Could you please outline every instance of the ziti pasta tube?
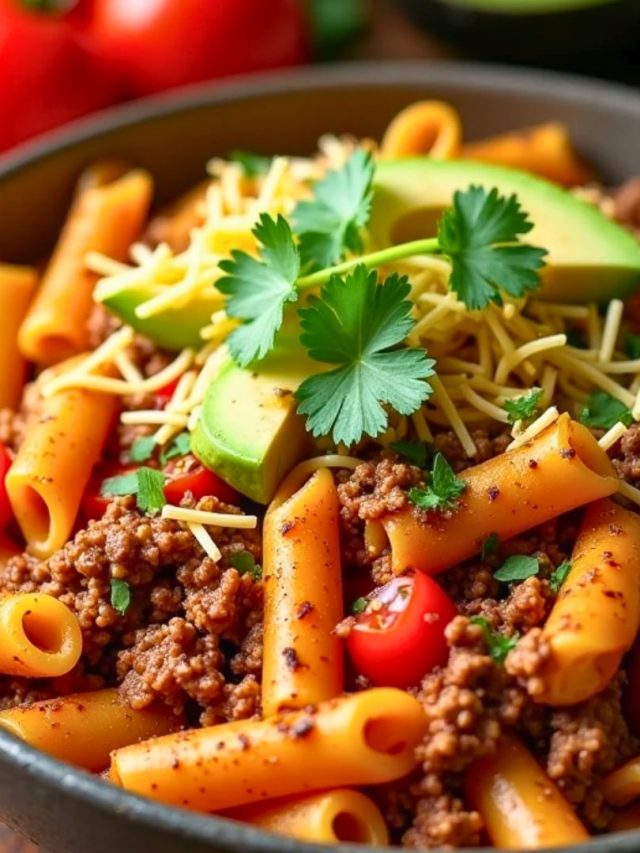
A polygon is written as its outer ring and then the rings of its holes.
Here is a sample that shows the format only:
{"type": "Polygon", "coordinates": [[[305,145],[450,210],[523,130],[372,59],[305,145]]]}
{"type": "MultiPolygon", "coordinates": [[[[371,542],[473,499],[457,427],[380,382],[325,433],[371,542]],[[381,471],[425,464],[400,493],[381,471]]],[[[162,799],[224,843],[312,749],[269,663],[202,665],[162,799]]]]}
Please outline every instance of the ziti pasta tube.
{"type": "Polygon", "coordinates": [[[399,112],[392,120],[386,130],[380,146],[381,157],[392,158],[420,155],[427,155],[436,159],[447,159],[459,156],[462,133],[461,120],[456,110],[448,103],[435,100],[426,100],[411,104],[399,112]]]}
{"type": "Polygon", "coordinates": [[[426,732],[427,722],[420,703],[406,692],[392,688],[368,690],[334,699],[302,711],[294,711],[261,720],[236,721],[212,727],[182,732],[118,750],[112,754],[110,779],[125,789],[167,803],[207,812],[223,810],[263,800],[342,786],[380,783],[403,777],[416,766],[415,749],[426,732]]]}
{"type": "Polygon", "coordinates": [[[39,420],[29,427],[6,478],[6,486],[12,509],[27,542],[28,550],[37,557],[44,559],[63,546],[72,532],[83,493],[95,464],[99,458],[116,411],[116,398],[103,393],[81,389],[68,389],[43,399],[39,420]]]}
{"type": "Polygon", "coordinates": [[[97,277],[86,268],[85,259],[88,252],[97,251],[117,260],[124,260],[130,246],[140,232],[148,212],[152,191],[152,179],[146,171],[135,170],[122,174],[122,169],[114,170],[113,164],[102,164],[92,169],[81,178],[74,202],[54,253],[45,272],[35,299],[19,330],[18,343],[23,356],[39,365],[51,365],[83,351],[87,346],[86,324],[93,305],[92,294],[97,277]]]}
{"type": "Polygon", "coordinates": [[[640,803],[636,803],[628,808],[615,814],[607,828],[608,832],[623,832],[636,829],[640,829],[640,803]]]}
{"type": "Polygon", "coordinates": [[[301,708],[339,695],[343,690],[342,645],[333,630],[343,616],[339,530],[338,525],[339,503],[333,476],[328,469],[317,470],[308,481],[292,495],[285,493],[286,482],[275,498],[264,522],[264,652],[262,686],[262,709],[266,716],[286,708],[301,708]]]}
{"type": "Polygon", "coordinates": [[[623,656],[633,644],[640,627],[640,516],[621,507],[609,500],[600,500],[588,508],[580,528],[571,559],[572,566],[542,631],[542,638],[550,650],[550,655],[538,673],[540,691],[533,696],[536,701],[554,705],[571,705],[585,700],[604,689],[618,668],[623,656]]]}
{"type": "Polygon", "coordinates": [[[37,285],[38,279],[36,271],[29,267],[0,264],[0,366],[0,408],[7,407],[14,409],[18,407],[26,375],[26,362],[18,347],[17,339],[18,331],[29,306],[37,285]]]}
{"type": "Polygon", "coordinates": [[[0,594],[0,673],[34,678],[57,677],[67,674],[77,664],[82,652],[82,634],[77,618],[65,604],[52,596],[41,593],[16,593],[12,594],[0,594]]]}
{"type": "Polygon", "coordinates": [[[466,792],[469,803],[482,816],[487,834],[495,847],[502,849],[538,849],[552,846],[569,845],[588,839],[589,835],[572,808],[523,744],[514,737],[504,736],[494,754],[478,759],[469,768],[466,779],[466,792]]]}
{"type": "Polygon", "coordinates": [[[63,760],[92,772],[100,772],[109,766],[109,757],[112,750],[147,739],[179,730],[184,721],[166,705],[155,705],[143,710],[132,710],[120,697],[117,689],[110,688],[66,696],[0,712],[0,727],[35,747],[63,760]]]}
{"type": "Polygon", "coordinates": [[[601,784],[602,793],[609,804],[616,807],[625,806],[640,796],[640,756],[637,756],[609,774],[601,784]]]}
{"type": "Polygon", "coordinates": [[[563,414],[549,427],[529,442],[463,472],[459,475],[466,485],[458,503],[446,514],[430,513],[427,522],[421,522],[411,509],[388,514],[381,520],[391,546],[393,572],[400,573],[410,568],[430,573],[445,570],[479,552],[485,539],[492,534],[506,540],[565,512],[614,493],[618,487],[618,479],[610,461],[591,433],[583,426],[571,420],[568,414],[563,414]]]}
{"type": "Polygon", "coordinates": [[[349,789],[339,789],[306,796],[255,804],[234,810],[227,816],[282,835],[316,843],[331,844],[351,843],[366,844],[373,846],[388,846],[389,838],[384,819],[377,806],[363,793],[349,789]]]}
{"type": "Polygon", "coordinates": [[[573,148],[566,126],[559,123],[548,123],[527,129],[504,134],[464,145],[461,154],[463,158],[513,167],[534,173],[565,186],[583,185],[593,178],[593,174],[581,161],[573,148]]]}

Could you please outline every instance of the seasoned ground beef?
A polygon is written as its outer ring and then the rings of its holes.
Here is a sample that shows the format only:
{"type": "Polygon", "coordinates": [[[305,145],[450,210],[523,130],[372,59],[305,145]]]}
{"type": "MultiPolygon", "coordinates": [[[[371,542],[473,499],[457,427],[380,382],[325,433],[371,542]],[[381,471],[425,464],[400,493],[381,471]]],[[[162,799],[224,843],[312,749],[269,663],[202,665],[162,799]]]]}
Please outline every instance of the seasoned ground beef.
{"type": "Polygon", "coordinates": [[[620,477],[621,477],[634,486],[640,485],[640,424],[633,423],[627,430],[617,444],[614,452],[613,463],[620,477]]]}

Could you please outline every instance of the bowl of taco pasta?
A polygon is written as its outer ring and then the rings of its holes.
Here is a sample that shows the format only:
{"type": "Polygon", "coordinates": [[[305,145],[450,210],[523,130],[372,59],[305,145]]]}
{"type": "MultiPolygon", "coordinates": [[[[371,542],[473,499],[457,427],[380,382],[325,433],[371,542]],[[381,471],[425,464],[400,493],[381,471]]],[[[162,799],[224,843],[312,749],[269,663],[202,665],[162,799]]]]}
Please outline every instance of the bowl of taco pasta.
{"type": "Polygon", "coordinates": [[[50,851],[301,851],[333,848],[637,850],[640,834],[640,178],[634,143],[640,128],[637,96],[600,84],[443,66],[408,66],[320,72],[188,92],[118,111],[32,147],[0,165],[0,204],[6,224],[0,245],[0,815],[50,851]]]}

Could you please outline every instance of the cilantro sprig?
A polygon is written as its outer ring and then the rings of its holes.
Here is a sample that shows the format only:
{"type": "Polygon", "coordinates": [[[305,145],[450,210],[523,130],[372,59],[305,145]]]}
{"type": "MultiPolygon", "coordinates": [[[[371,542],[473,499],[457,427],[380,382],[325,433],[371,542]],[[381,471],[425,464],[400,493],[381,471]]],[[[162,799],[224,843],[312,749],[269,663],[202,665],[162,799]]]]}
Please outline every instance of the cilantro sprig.
{"type": "Polygon", "coordinates": [[[592,428],[609,429],[620,421],[626,426],[630,426],[634,420],[630,409],[621,402],[602,390],[596,390],[590,394],[580,414],[580,422],[587,426],[592,428]]]}
{"type": "Polygon", "coordinates": [[[425,442],[414,440],[399,440],[390,443],[391,449],[406,459],[414,465],[421,468],[425,468],[429,460],[433,454],[432,447],[425,442]]]}
{"type": "Polygon", "coordinates": [[[133,472],[108,478],[102,482],[100,493],[104,496],[122,496],[135,495],[138,509],[151,515],[158,513],[166,503],[163,489],[164,485],[164,476],[162,472],[146,466],[142,466],[133,472]]]}
{"type": "Polygon", "coordinates": [[[409,500],[420,509],[429,510],[446,510],[454,507],[466,487],[466,482],[457,476],[445,458],[441,453],[436,453],[430,473],[428,484],[424,487],[412,487],[409,492],[409,500]]]}
{"type": "Polygon", "coordinates": [[[506,636],[493,630],[485,617],[477,616],[471,618],[471,623],[481,628],[483,639],[487,648],[489,655],[496,664],[503,665],[508,654],[517,644],[519,637],[517,633],[511,636],[506,636]]]}
{"type": "Polygon", "coordinates": [[[554,569],[549,578],[549,584],[550,588],[553,593],[558,593],[572,569],[572,565],[569,561],[565,560],[554,569]]]}
{"type": "Polygon", "coordinates": [[[388,423],[387,405],[404,415],[412,414],[428,397],[432,390],[425,381],[433,372],[434,361],[428,358],[424,349],[400,346],[415,323],[410,316],[411,304],[408,300],[410,286],[407,279],[394,274],[379,285],[376,273],[359,264],[345,280],[334,275],[322,290],[321,297],[312,299],[309,307],[300,310],[302,332],[301,341],[313,359],[324,363],[336,365],[335,369],[306,378],[296,392],[300,413],[307,416],[307,428],[315,436],[331,434],[336,443],[354,444],[365,434],[373,437],[384,431],[388,423]]]}
{"type": "Polygon", "coordinates": [[[341,260],[346,252],[361,252],[363,247],[361,229],[368,223],[371,207],[374,164],[371,154],[363,149],[355,149],[341,168],[328,171],[325,176],[313,185],[313,199],[300,201],[292,213],[293,230],[300,236],[299,248],[303,269],[308,272],[331,266],[341,260]]]}
{"type": "Polygon", "coordinates": [[[119,615],[124,615],[127,611],[131,602],[131,590],[128,582],[122,579],[112,578],[110,582],[110,603],[119,615]]]}
{"type": "Polygon", "coordinates": [[[503,407],[507,415],[508,423],[514,423],[519,420],[527,421],[533,418],[539,407],[540,400],[543,392],[541,388],[533,388],[518,397],[504,400],[503,407]]]}
{"type": "Polygon", "coordinates": [[[493,573],[495,579],[504,583],[510,583],[523,581],[530,577],[537,575],[540,569],[540,564],[537,557],[531,556],[514,554],[508,557],[500,568],[493,573]]]}

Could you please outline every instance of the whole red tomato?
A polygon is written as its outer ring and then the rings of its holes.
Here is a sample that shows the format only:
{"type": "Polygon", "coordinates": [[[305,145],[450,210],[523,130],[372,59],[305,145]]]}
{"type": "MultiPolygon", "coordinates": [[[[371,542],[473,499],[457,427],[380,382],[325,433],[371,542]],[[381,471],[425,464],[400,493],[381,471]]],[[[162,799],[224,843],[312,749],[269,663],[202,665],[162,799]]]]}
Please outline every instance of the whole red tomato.
{"type": "Polygon", "coordinates": [[[404,688],[417,685],[425,674],[437,666],[446,663],[448,651],[444,630],[457,613],[456,606],[435,580],[419,571],[397,577],[384,586],[378,588],[367,597],[365,610],[355,618],[355,624],[347,638],[347,649],[358,672],[364,675],[376,686],[392,686],[404,688]]]}
{"type": "Polygon", "coordinates": [[[74,32],[61,15],[35,10],[28,0],[0,0],[0,150],[4,150],[32,136],[92,111],[111,104],[117,99],[119,92],[112,76],[103,69],[80,33],[74,32]]]}
{"type": "Polygon", "coordinates": [[[104,58],[122,73],[131,95],[138,96],[197,81],[301,63],[308,57],[304,19],[298,0],[93,0],[92,20],[89,29],[93,42],[104,58]]]}

